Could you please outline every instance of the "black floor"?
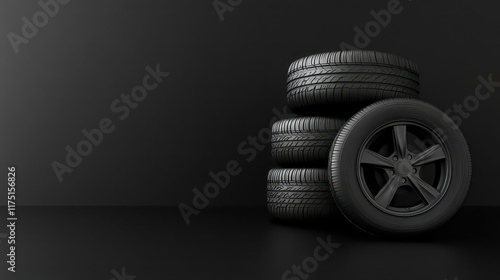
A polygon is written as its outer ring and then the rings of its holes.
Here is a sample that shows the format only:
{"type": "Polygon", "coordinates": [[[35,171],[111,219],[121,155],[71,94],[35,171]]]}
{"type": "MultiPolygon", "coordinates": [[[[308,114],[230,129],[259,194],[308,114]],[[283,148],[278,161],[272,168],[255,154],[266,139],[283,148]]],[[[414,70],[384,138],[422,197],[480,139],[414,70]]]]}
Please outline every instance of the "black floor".
{"type": "Polygon", "coordinates": [[[0,258],[3,264],[0,273],[0,279],[94,280],[99,279],[109,280],[204,279],[382,279],[500,279],[500,208],[464,208],[452,221],[439,231],[418,240],[393,241],[376,238],[359,231],[341,217],[327,225],[298,227],[270,222],[265,209],[244,209],[218,208],[206,209],[187,226],[176,208],[104,207],[26,207],[18,209],[16,274],[7,272],[6,257],[8,245],[2,235],[6,230],[0,230],[0,258]],[[319,261],[317,267],[312,267],[301,276],[291,273],[283,278],[283,274],[295,264],[301,265],[305,258],[311,267],[318,237],[326,241],[330,235],[331,242],[340,244],[325,261],[319,261]],[[125,266],[125,275],[136,277],[123,277],[122,270],[125,266]]]}

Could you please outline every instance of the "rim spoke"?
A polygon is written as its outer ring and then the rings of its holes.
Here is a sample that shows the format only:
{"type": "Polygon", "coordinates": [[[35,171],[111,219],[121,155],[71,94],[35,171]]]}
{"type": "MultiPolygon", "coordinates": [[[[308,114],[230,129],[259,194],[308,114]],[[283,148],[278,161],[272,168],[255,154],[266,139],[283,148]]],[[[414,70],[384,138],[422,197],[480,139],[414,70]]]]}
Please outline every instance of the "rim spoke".
{"type": "Polygon", "coordinates": [[[399,186],[398,182],[400,180],[399,176],[393,176],[395,177],[390,177],[389,181],[387,182],[377,194],[374,199],[380,205],[385,208],[386,208],[390,205],[399,186]]]}
{"type": "Polygon", "coordinates": [[[377,153],[367,149],[366,148],[363,152],[361,159],[361,163],[374,165],[376,166],[393,168],[394,166],[393,162],[389,159],[377,153]]]}
{"type": "Polygon", "coordinates": [[[439,160],[443,159],[447,158],[446,157],[440,145],[437,144],[432,146],[426,150],[415,156],[415,157],[412,162],[413,165],[416,166],[422,165],[439,160]]]}
{"type": "Polygon", "coordinates": [[[440,192],[438,192],[435,188],[428,184],[423,180],[419,177],[415,175],[410,175],[408,177],[415,187],[424,201],[428,204],[434,200],[439,196],[440,192]]]}
{"type": "Polygon", "coordinates": [[[406,129],[406,125],[397,125],[399,126],[394,126],[393,130],[394,134],[394,139],[395,151],[399,158],[405,158],[407,153],[407,148],[406,129]]]}

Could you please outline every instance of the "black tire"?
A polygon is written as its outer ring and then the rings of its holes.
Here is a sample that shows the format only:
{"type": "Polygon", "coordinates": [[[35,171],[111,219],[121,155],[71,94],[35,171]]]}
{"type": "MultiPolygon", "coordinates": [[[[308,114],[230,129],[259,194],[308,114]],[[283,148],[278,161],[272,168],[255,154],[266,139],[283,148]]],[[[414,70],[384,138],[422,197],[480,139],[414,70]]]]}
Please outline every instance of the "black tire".
{"type": "Polygon", "coordinates": [[[267,193],[267,200],[268,210],[272,217],[278,220],[287,221],[316,221],[328,218],[336,211],[336,207],[330,191],[328,179],[328,173],[326,169],[312,168],[308,169],[304,168],[298,168],[294,169],[271,169],[268,174],[267,193]]]}
{"type": "Polygon", "coordinates": [[[322,117],[299,117],[290,119],[280,120],[274,123],[272,127],[272,139],[271,143],[272,151],[272,157],[278,165],[290,167],[292,166],[309,167],[313,166],[326,168],[328,162],[329,150],[337,133],[346,120],[341,119],[322,117]]]}
{"type": "Polygon", "coordinates": [[[421,101],[409,99],[390,99],[377,102],[363,109],[348,120],[338,134],[332,146],[329,163],[329,175],[332,193],[339,209],[354,224],[365,231],[375,234],[393,234],[406,235],[430,231],[444,224],[458,211],[467,195],[471,179],[471,161],[468,146],[463,136],[450,118],[438,109],[421,101]]]}
{"type": "Polygon", "coordinates": [[[294,113],[309,115],[346,115],[350,116],[357,111],[367,105],[383,99],[399,97],[410,98],[417,98],[419,91],[419,76],[417,66],[407,59],[396,55],[380,52],[360,50],[352,50],[317,54],[308,56],[293,62],[289,68],[287,86],[287,101],[290,108],[294,113]]]}

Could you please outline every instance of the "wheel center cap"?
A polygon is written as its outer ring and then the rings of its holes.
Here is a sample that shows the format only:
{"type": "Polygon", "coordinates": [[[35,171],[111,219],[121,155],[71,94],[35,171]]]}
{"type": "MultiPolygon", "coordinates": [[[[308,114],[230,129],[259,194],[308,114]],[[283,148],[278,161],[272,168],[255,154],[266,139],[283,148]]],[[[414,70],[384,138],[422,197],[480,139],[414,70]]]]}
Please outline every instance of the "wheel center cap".
{"type": "Polygon", "coordinates": [[[402,159],[404,160],[399,160],[396,164],[395,168],[396,174],[398,174],[400,176],[407,176],[412,170],[412,165],[410,161],[406,159],[402,159]]]}

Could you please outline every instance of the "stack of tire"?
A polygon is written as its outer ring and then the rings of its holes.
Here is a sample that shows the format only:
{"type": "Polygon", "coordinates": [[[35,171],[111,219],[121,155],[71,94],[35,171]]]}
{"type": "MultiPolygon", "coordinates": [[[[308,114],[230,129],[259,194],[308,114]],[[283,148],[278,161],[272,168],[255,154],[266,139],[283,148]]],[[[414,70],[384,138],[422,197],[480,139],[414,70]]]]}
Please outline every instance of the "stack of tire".
{"type": "Polygon", "coordinates": [[[290,110],[302,116],[278,121],[272,126],[272,158],[282,167],[270,170],[268,175],[267,194],[268,210],[275,220],[300,222],[327,221],[340,212],[357,227],[372,234],[409,234],[425,232],[444,224],[458,211],[467,194],[471,178],[471,161],[467,144],[462,134],[445,114],[434,107],[418,99],[419,91],[419,73],[416,65],[407,59],[397,55],[371,51],[360,50],[335,52],[312,55],[297,60],[289,66],[287,86],[287,102],[290,110]]]}

